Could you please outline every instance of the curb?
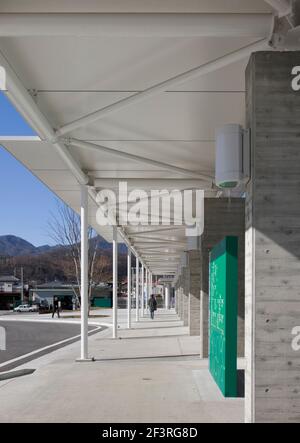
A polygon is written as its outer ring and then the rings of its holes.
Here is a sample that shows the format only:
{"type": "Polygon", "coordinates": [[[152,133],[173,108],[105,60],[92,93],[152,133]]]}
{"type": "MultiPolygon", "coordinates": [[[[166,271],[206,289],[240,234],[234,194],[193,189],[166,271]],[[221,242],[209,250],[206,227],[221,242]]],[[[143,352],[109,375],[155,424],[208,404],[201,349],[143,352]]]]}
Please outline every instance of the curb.
{"type": "Polygon", "coordinates": [[[1,373],[0,374],[0,381],[2,381],[15,378],[33,374],[35,371],[35,369],[24,369],[20,370],[12,371],[1,373]]]}

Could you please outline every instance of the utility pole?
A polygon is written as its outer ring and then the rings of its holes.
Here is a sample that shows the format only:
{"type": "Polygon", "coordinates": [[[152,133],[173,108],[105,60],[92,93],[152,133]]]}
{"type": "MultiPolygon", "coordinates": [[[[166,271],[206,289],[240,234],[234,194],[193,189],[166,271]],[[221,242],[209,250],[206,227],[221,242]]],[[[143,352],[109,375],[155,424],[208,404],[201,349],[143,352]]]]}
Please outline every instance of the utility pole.
{"type": "Polygon", "coordinates": [[[21,268],[21,302],[23,305],[24,301],[24,270],[22,266],[21,268]]]}

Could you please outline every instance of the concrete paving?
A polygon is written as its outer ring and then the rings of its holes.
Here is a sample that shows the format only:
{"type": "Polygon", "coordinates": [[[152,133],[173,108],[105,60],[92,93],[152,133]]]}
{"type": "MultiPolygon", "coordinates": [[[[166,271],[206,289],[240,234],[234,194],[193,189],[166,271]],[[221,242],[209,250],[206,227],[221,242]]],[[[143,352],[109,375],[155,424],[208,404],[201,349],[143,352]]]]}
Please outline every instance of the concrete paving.
{"type": "MultiPolygon", "coordinates": [[[[187,329],[177,317],[174,311],[160,310],[154,322],[147,316],[138,323],[132,322],[133,329],[126,331],[126,312],[119,310],[120,327],[118,340],[111,339],[111,327],[89,338],[90,354],[96,358],[96,362],[86,363],[76,363],[75,359],[79,356],[79,343],[74,343],[22,366],[17,369],[37,369],[32,375],[0,382],[0,422],[97,422],[105,423],[114,422],[121,423],[132,422],[136,423],[223,422],[243,422],[244,399],[223,399],[209,374],[207,360],[199,360],[199,337],[190,337],[187,329]]],[[[107,325],[111,324],[111,316],[104,320],[107,325]]],[[[112,312],[107,310],[108,316],[112,312]]]]}

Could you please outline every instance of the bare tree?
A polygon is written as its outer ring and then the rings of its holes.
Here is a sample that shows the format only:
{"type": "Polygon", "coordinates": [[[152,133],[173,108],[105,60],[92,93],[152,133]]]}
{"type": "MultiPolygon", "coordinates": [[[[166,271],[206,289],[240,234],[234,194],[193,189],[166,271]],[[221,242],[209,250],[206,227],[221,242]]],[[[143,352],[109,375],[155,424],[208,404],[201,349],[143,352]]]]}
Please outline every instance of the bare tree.
{"type": "MultiPolygon", "coordinates": [[[[80,231],[80,216],[65,204],[58,201],[57,204],[57,214],[52,213],[48,225],[49,234],[50,236],[56,244],[65,248],[65,254],[69,256],[73,263],[76,279],[80,295],[80,280],[81,258],[81,249],[80,244],[81,240],[80,231]]],[[[100,238],[90,226],[88,232],[88,242],[89,246],[88,253],[88,283],[89,305],[90,306],[92,287],[94,283],[94,278],[96,279],[98,284],[100,282],[105,262],[99,255],[99,244],[100,238]]]]}

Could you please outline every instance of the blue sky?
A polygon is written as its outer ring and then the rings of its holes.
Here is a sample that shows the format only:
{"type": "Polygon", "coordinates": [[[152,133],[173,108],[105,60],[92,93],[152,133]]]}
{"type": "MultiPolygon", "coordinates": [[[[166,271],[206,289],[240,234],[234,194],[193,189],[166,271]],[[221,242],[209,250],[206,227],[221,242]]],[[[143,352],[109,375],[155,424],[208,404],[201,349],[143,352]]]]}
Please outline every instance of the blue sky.
{"type": "MultiPolygon", "coordinates": [[[[0,202],[1,206],[0,229],[0,235],[12,234],[23,238],[36,246],[53,243],[47,232],[47,222],[50,212],[56,212],[56,196],[45,186],[19,162],[0,145],[0,202]]],[[[17,112],[4,95],[0,91],[0,135],[36,135],[33,131],[17,112]]]]}

